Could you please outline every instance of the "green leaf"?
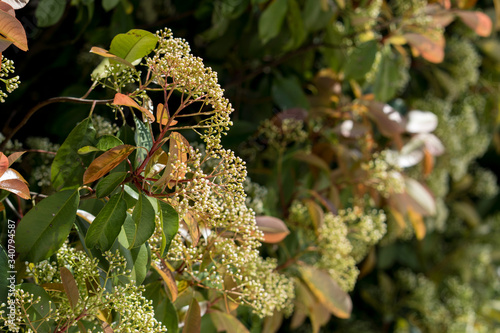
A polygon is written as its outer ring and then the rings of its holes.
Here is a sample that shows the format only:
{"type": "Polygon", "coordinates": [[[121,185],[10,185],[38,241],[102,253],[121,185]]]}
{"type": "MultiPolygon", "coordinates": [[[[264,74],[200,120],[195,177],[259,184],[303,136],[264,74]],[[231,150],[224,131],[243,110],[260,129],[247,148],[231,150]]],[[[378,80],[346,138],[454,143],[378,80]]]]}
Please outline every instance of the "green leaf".
{"type": "Polygon", "coordinates": [[[87,184],[97,180],[116,167],[130,155],[136,148],[136,147],[129,145],[121,145],[113,148],[107,151],[98,157],[92,162],[84,173],[83,178],[83,183],[87,184]]]}
{"type": "Polygon", "coordinates": [[[399,84],[401,81],[402,77],[407,70],[404,65],[404,62],[399,54],[391,52],[391,47],[387,44],[382,52],[379,66],[375,78],[373,89],[374,94],[377,101],[386,102],[394,97],[400,88],[399,84]]]}
{"type": "Polygon", "coordinates": [[[168,297],[164,297],[162,302],[155,308],[155,318],[161,322],[166,327],[168,332],[178,332],[178,322],[179,320],[176,308],[175,307],[168,297]]]}
{"type": "Polygon", "coordinates": [[[144,243],[151,237],[154,232],[155,228],[155,212],[152,205],[148,199],[145,195],[141,193],[138,200],[133,212],[132,217],[135,223],[135,230],[134,239],[128,248],[138,247],[144,243]]]}
{"type": "Polygon", "coordinates": [[[317,298],[319,302],[327,308],[331,313],[340,318],[349,318],[352,310],[352,302],[349,295],[343,290],[337,284],[327,272],[311,266],[303,265],[299,267],[302,281],[307,285],[313,295],[317,298]]]}
{"type": "Polygon", "coordinates": [[[307,35],[303,22],[301,14],[301,9],[297,1],[298,0],[288,0],[288,5],[287,24],[292,38],[288,42],[284,47],[284,50],[292,50],[298,48],[302,44],[305,39],[307,35]]]}
{"type": "Polygon", "coordinates": [[[172,240],[178,232],[179,224],[179,216],[176,210],[169,204],[163,201],[158,200],[160,214],[160,218],[162,229],[162,241],[160,249],[160,256],[163,258],[167,254],[172,240]]]}
{"type": "Polygon", "coordinates": [[[248,329],[235,317],[227,313],[222,312],[220,311],[214,310],[210,312],[210,316],[214,325],[217,329],[218,332],[237,333],[249,333],[248,329]]]}
{"type": "Polygon", "coordinates": [[[134,121],[136,126],[135,135],[135,141],[137,147],[143,147],[147,149],[139,148],[136,153],[135,167],[139,167],[146,157],[149,151],[153,145],[153,141],[149,127],[147,124],[136,117],[134,117],[134,121]]]}
{"type": "Polygon", "coordinates": [[[182,333],[199,333],[201,330],[201,312],[200,307],[198,301],[194,298],[193,298],[186,315],[184,322],[185,324],[182,333]]]}
{"type": "Polygon", "coordinates": [[[90,226],[85,237],[85,243],[88,248],[98,247],[101,251],[105,251],[109,250],[115,241],[119,234],[126,217],[126,211],[127,207],[125,202],[123,199],[123,192],[113,195],[108,202],[96,217],[90,226]]]}
{"type": "Polygon", "coordinates": [[[378,49],[376,40],[370,40],[359,45],[351,52],[347,59],[346,67],[344,72],[346,79],[352,79],[356,80],[363,79],[364,77],[371,69],[375,60],[376,54],[378,49]]]}
{"type": "Polygon", "coordinates": [[[32,294],[35,300],[38,299],[38,301],[31,304],[24,304],[27,308],[27,314],[29,315],[29,319],[33,326],[37,328],[36,333],[51,333],[55,330],[54,324],[54,320],[48,318],[49,314],[51,310],[52,299],[42,287],[31,283],[24,283],[17,287],[28,293],[32,294]]]}
{"type": "Polygon", "coordinates": [[[85,146],[77,150],[78,154],[83,155],[94,152],[102,151],[101,150],[95,147],[91,146],[85,146]]]}
{"type": "Polygon", "coordinates": [[[114,172],[100,180],[96,187],[96,198],[102,198],[110,194],[123,182],[127,175],[127,172],[114,172]]]}
{"type": "Polygon", "coordinates": [[[137,65],[136,61],[138,61],[151,52],[156,45],[158,37],[148,31],[137,29],[133,29],[124,34],[119,34],[113,38],[109,51],[113,54],[132,63],[132,64],[137,65]]]}
{"type": "MultiPolygon", "coordinates": [[[[8,257],[7,253],[2,245],[0,245],[0,303],[3,303],[7,304],[8,290],[10,282],[11,281],[7,280],[10,276],[7,271],[13,271],[12,267],[9,266],[8,257]]],[[[14,230],[13,228],[8,230],[14,230]]]]}
{"type": "Polygon", "coordinates": [[[37,7],[35,12],[35,16],[37,20],[37,27],[47,27],[53,25],[58,22],[61,18],[65,10],[67,1],[63,0],[40,0],[37,7]]]}
{"type": "Polygon", "coordinates": [[[270,40],[278,35],[284,20],[287,9],[287,4],[288,0],[274,0],[264,11],[261,16],[259,20],[258,30],[259,36],[263,44],[267,43],[270,40]]]}
{"type": "Polygon", "coordinates": [[[86,118],[72,130],[57,152],[51,167],[51,180],[54,188],[58,189],[76,187],[82,184],[82,178],[85,171],[84,166],[89,164],[93,159],[93,153],[82,157],[78,152],[79,149],[86,146],[95,146],[96,142],[95,137],[96,133],[90,118],[86,118]]]}
{"type": "Polygon", "coordinates": [[[149,246],[146,242],[140,246],[130,250],[130,241],[135,235],[135,223],[127,212],[127,215],[117,240],[119,240],[113,244],[112,250],[118,250],[122,256],[126,258],[127,262],[127,266],[126,269],[131,271],[130,280],[122,281],[125,283],[130,283],[132,279],[136,285],[140,285],[144,280],[149,270],[151,262],[151,251],[149,246]]]}
{"type": "Polygon", "coordinates": [[[121,0],[103,0],[102,3],[102,7],[103,7],[105,11],[109,11],[117,6],[120,1],[121,0]]]}
{"type": "Polygon", "coordinates": [[[53,254],[62,246],[68,235],[75,219],[80,197],[77,190],[66,190],[47,197],[35,206],[23,217],[18,226],[16,232],[16,249],[20,254],[22,260],[26,260],[32,262],[38,262],[49,257],[53,254]]]}
{"type": "Polygon", "coordinates": [[[120,145],[124,144],[120,139],[115,136],[111,135],[104,135],[100,137],[99,136],[97,144],[97,148],[102,151],[106,151],[120,145]]]}
{"type": "Polygon", "coordinates": [[[278,75],[273,79],[272,90],[272,95],[274,100],[282,110],[284,110],[295,107],[301,107],[309,110],[309,103],[304,93],[299,80],[295,77],[285,77],[278,75]]]}

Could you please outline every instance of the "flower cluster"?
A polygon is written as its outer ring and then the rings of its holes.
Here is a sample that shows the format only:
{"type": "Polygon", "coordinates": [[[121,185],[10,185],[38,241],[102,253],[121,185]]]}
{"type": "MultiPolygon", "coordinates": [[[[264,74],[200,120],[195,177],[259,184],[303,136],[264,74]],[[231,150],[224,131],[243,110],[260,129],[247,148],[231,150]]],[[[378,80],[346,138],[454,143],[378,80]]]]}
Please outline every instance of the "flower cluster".
{"type": "Polygon", "coordinates": [[[9,95],[6,95],[17,89],[20,83],[19,76],[8,77],[13,73],[15,69],[13,61],[6,58],[2,56],[1,60],[0,69],[0,80],[5,86],[6,93],[0,88],[0,103],[5,102],[5,98],[9,95]]]}

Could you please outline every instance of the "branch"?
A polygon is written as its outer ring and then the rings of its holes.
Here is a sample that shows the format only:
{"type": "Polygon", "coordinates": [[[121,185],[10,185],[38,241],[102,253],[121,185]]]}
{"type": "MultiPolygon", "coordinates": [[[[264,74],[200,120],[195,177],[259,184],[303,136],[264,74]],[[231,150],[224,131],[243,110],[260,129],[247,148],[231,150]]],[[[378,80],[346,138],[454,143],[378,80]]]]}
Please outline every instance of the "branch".
{"type": "Polygon", "coordinates": [[[29,110],[29,111],[15,128],[7,133],[5,139],[0,145],[0,150],[3,150],[8,141],[23,127],[34,114],[36,112],[40,109],[48,105],[55,103],[59,103],[70,102],[78,104],[103,104],[112,103],[114,99],[102,100],[91,100],[82,98],[70,97],[55,97],[47,100],[38,104],[29,110]]]}

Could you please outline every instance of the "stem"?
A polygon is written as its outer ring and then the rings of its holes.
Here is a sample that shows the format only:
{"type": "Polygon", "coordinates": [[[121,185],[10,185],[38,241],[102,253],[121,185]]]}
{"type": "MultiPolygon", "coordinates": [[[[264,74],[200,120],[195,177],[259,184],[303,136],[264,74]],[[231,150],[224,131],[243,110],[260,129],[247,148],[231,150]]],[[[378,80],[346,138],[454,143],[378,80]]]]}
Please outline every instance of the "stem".
{"type": "MultiPolygon", "coordinates": [[[[28,121],[38,110],[46,106],[54,103],[58,103],[71,102],[79,104],[103,104],[112,103],[114,99],[102,100],[90,100],[81,98],[71,97],[55,97],[47,100],[36,105],[28,111],[28,112],[17,126],[6,134],[4,141],[0,145],[0,150],[4,149],[6,144],[28,121]]],[[[4,128],[4,132],[8,132],[4,128]]]]}

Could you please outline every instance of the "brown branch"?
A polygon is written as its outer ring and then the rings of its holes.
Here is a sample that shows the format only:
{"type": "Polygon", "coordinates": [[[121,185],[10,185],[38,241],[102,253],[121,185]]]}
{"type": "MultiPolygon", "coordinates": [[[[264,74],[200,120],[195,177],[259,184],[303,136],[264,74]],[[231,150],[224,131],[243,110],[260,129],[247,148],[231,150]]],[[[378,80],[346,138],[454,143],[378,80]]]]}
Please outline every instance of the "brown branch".
{"type": "Polygon", "coordinates": [[[0,150],[4,149],[6,144],[28,121],[38,110],[48,105],[55,103],[60,103],[69,102],[79,104],[103,104],[112,103],[114,99],[102,100],[90,100],[81,98],[71,97],[55,97],[47,100],[36,105],[32,108],[28,112],[17,126],[6,134],[4,141],[0,145],[0,150]]]}

